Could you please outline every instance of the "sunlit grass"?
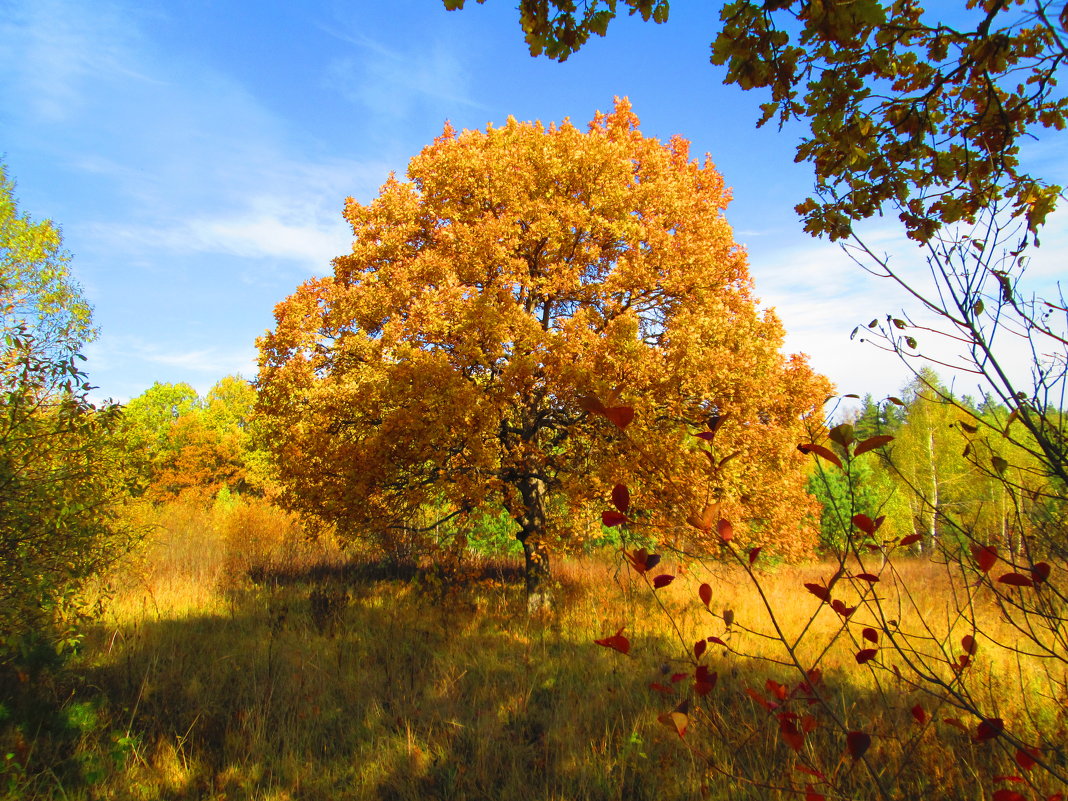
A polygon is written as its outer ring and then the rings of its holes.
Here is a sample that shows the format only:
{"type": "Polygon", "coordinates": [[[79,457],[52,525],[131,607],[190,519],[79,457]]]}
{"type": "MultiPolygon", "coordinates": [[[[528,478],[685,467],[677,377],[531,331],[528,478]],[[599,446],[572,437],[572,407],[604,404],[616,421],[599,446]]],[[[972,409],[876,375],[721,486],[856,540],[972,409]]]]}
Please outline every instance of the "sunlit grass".
{"type": "MultiPolygon", "coordinates": [[[[979,743],[939,720],[921,731],[909,711],[914,703],[925,703],[932,718],[951,716],[886,670],[873,672],[855,660],[864,609],[849,624],[803,587],[830,577],[836,566],[775,567],[757,573],[764,600],[742,569],[718,564],[681,566],[669,557],[656,569],[678,577],[656,593],[613,553],[555,564],[554,609],[530,616],[515,565],[478,562],[463,585],[436,571],[392,575],[380,566],[347,563],[345,554],[320,543],[297,556],[291,521],[258,517],[258,531],[272,530],[276,543],[261,536],[254,558],[241,550],[224,510],[203,517],[178,509],[147,544],[146,557],[121,574],[109,612],[85,645],[74,694],[95,703],[96,719],[75,746],[74,760],[94,768],[37,779],[29,797],[181,799],[393,799],[458,798],[551,799],[797,798],[811,779],[793,770],[796,763],[836,773],[838,784],[856,797],[876,797],[870,776],[842,755],[844,733],[831,723],[874,733],[870,759],[893,798],[920,797],[937,789],[945,798],[977,798],[995,775],[1014,772],[1010,750],[998,743],[979,743]],[[749,689],[765,693],[767,679],[793,686],[801,679],[796,663],[823,670],[827,710],[799,753],[785,746],[774,715],[746,694],[749,689]],[[685,739],[657,719],[691,693],[694,641],[719,636],[729,647],[710,646],[702,661],[719,676],[714,691],[693,703],[685,739]],[[632,645],[626,655],[593,643],[622,629],[632,645]],[[790,645],[805,631],[793,654],[775,637],[769,607],[790,645]],[[708,609],[698,599],[698,586],[707,581],[714,590],[708,609]],[[725,627],[724,610],[734,612],[734,626],[725,627]]],[[[978,703],[1023,733],[1064,727],[1064,706],[1037,695],[1047,684],[1031,665],[1015,665],[982,638],[971,670],[978,703]]],[[[933,626],[932,654],[964,632],[953,613],[955,587],[944,567],[906,559],[897,566],[901,586],[913,588],[914,610],[888,575],[877,587],[903,628],[921,615],[933,626]]],[[[1008,637],[992,605],[974,604],[984,633],[1008,637]]],[[[853,603],[844,584],[835,594],[853,603]]],[[[889,667],[895,658],[885,651],[880,662],[889,667]]],[[[243,527],[257,514],[244,510],[243,527]]]]}

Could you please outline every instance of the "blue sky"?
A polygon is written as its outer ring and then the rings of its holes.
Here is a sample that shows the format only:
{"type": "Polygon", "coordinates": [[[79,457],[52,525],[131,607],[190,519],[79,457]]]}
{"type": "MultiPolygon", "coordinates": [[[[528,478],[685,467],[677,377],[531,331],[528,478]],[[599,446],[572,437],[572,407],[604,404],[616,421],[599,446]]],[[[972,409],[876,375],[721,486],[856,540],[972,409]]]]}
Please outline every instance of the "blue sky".
{"type": "MultiPolygon", "coordinates": [[[[346,196],[369,202],[392,169],[403,174],[407,160],[439,134],[446,119],[456,128],[481,128],[507,119],[558,121],[566,117],[582,128],[598,109],[609,110],[616,95],[628,95],[646,133],[665,139],[677,133],[691,140],[694,155],[709,152],[735,193],[727,214],[739,242],[747,247],[761,303],[776,308],[788,331],[786,351],[802,351],[845,392],[895,393],[908,375],[894,359],[848,339],[853,326],[908,305],[904,296],[856,268],[833,246],[805,236],[791,208],[809,193],[810,167],[792,162],[797,133],[754,128],[762,96],[721,85],[722,74],[707,61],[716,18],[714,3],[673,4],[670,22],[659,27],[625,17],[563,65],[529,56],[510,0],[445,12],[439,0],[317,0],[313,2],[182,0],[0,0],[0,152],[16,182],[23,211],[58,222],[102,334],[87,350],[87,369],[100,397],[131,398],[156,381],[188,381],[202,392],[227,373],[255,374],[255,338],[272,325],[272,308],[310,275],[323,274],[352,241],[340,214],[346,196]]],[[[1060,152],[1048,145],[1034,149],[1054,178],[1065,169],[1060,152]]],[[[880,241],[906,260],[919,258],[888,229],[880,241]]],[[[1057,216],[1049,250],[1059,250],[1064,216],[1057,216]]],[[[1054,258],[1038,270],[1056,278],[1062,263],[1054,258]]]]}

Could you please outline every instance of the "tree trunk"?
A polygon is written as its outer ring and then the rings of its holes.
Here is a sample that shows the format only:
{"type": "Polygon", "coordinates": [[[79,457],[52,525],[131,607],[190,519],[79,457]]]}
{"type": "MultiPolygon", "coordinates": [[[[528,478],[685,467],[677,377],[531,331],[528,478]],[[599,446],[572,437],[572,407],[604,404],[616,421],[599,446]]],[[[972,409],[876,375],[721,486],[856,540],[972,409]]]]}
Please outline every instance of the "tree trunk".
{"type": "Polygon", "coordinates": [[[525,559],[525,578],[528,603],[532,608],[548,605],[548,600],[545,594],[545,587],[550,574],[549,554],[545,544],[545,485],[541,479],[533,477],[525,477],[517,485],[523,501],[523,508],[520,518],[516,521],[521,525],[517,537],[523,547],[525,559]]]}
{"type": "Polygon", "coordinates": [[[525,559],[525,577],[528,600],[535,599],[539,596],[545,597],[545,587],[550,574],[549,554],[543,543],[537,540],[527,540],[522,543],[525,559]]]}

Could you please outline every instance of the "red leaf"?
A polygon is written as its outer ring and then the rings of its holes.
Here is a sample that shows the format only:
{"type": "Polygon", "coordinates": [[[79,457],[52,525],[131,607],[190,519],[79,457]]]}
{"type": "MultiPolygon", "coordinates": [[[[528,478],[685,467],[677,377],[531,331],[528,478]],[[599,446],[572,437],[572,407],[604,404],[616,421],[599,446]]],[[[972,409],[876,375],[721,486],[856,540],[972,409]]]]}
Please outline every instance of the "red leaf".
{"type": "Polygon", "coordinates": [[[588,395],[586,396],[580,396],[577,400],[578,404],[584,409],[592,413],[599,414],[603,414],[605,407],[597,397],[592,395],[588,395]]]}
{"type": "Polygon", "coordinates": [[[630,494],[628,489],[624,484],[617,483],[614,487],[611,494],[611,499],[616,508],[625,515],[629,511],[630,499],[630,494]]]}
{"type": "Polygon", "coordinates": [[[693,647],[694,655],[695,659],[700,659],[705,652],[707,648],[707,641],[703,639],[696,642],[693,647]]]}
{"type": "Polygon", "coordinates": [[[923,707],[919,704],[915,704],[910,710],[912,715],[918,724],[923,725],[927,719],[927,714],[923,707]]]}
{"type": "Polygon", "coordinates": [[[675,576],[670,574],[659,574],[653,580],[653,585],[654,589],[659,589],[667,586],[674,580],[675,576]]]}
{"type": "Polygon", "coordinates": [[[1002,788],[995,791],[992,795],[992,801],[1026,801],[1025,796],[1010,788],[1002,788]]]}
{"type": "Polygon", "coordinates": [[[698,594],[700,599],[706,607],[708,607],[712,598],[712,589],[709,584],[705,583],[700,585],[698,594]]]}
{"type": "Polygon", "coordinates": [[[1032,587],[1034,583],[1030,578],[1019,573],[1011,572],[1000,576],[997,581],[1007,585],[1019,587],[1032,587]]]}
{"type": "Polygon", "coordinates": [[[655,682],[648,684],[649,688],[661,694],[669,695],[674,693],[673,689],[667,686],[655,682]]]}
{"type": "Polygon", "coordinates": [[[970,548],[971,553],[982,573],[987,573],[997,561],[997,548],[994,546],[980,546],[976,544],[972,544],[970,548]]]}
{"type": "Polygon", "coordinates": [[[862,514],[857,514],[852,517],[852,522],[856,528],[870,536],[874,535],[876,528],[874,521],[866,515],[862,514]]]}
{"type": "Polygon", "coordinates": [[[717,531],[722,542],[726,543],[731,541],[734,535],[732,523],[724,519],[719,519],[717,526],[717,531]]]}
{"type": "Polygon", "coordinates": [[[674,673],[670,678],[671,683],[675,684],[689,677],[689,673],[674,673]]]}
{"type": "Polygon", "coordinates": [[[700,696],[707,695],[716,685],[719,675],[715,672],[710,672],[707,666],[703,665],[699,665],[696,670],[695,681],[693,687],[695,693],[700,696]]]}
{"type": "Polygon", "coordinates": [[[835,599],[831,604],[832,609],[844,618],[849,618],[855,611],[857,607],[847,607],[840,599],[835,599]]]}
{"type": "Polygon", "coordinates": [[[798,450],[805,454],[813,453],[825,459],[840,468],[842,467],[841,461],[832,451],[821,445],[811,444],[802,444],[797,446],[798,450]]]}
{"type": "Polygon", "coordinates": [[[895,438],[889,435],[877,435],[864,440],[855,446],[854,456],[858,456],[869,451],[887,444],[895,438]]]}
{"type": "Polygon", "coordinates": [[[780,732],[784,742],[796,752],[800,751],[804,744],[804,735],[797,727],[796,723],[788,717],[780,717],[780,732]]]}
{"type": "Polygon", "coordinates": [[[1064,794],[1059,792],[1047,796],[1046,801],[1064,801],[1064,794]]]}
{"type": "Polygon", "coordinates": [[[863,639],[873,643],[878,643],[879,637],[878,632],[873,628],[867,627],[863,629],[862,634],[863,639]]]}
{"type": "Polygon", "coordinates": [[[766,690],[780,700],[785,700],[788,695],[788,688],[784,685],[778,683],[772,679],[766,679],[765,688],[766,690]]]}
{"type": "Polygon", "coordinates": [[[627,516],[619,512],[610,510],[606,510],[602,512],[602,522],[604,526],[611,528],[619,525],[627,521],[627,516]]]}
{"type": "Polygon", "coordinates": [[[1037,562],[1031,569],[1034,579],[1034,583],[1037,584],[1045,582],[1048,578],[1051,571],[1051,566],[1045,562],[1037,562]]]}
{"type": "Polygon", "coordinates": [[[968,655],[975,655],[977,648],[977,644],[974,638],[970,635],[965,635],[962,639],[962,646],[968,655]]]}
{"type": "Polygon", "coordinates": [[[914,534],[903,537],[898,543],[899,546],[905,547],[913,544],[922,540],[923,536],[919,534],[914,534]]]}
{"type": "Polygon", "coordinates": [[[1014,775],[999,775],[993,777],[992,781],[997,782],[1003,782],[1022,783],[1025,781],[1022,777],[1014,775]]]}
{"type": "Polygon", "coordinates": [[[877,649],[864,649],[856,653],[855,658],[858,664],[864,664],[874,658],[877,653],[877,649]]]}
{"type": "Polygon", "coordinates": [[[805,588],[811,593],[826,603],[830,600],[830,593],[828,589],[820,584],[810,583],[805,583],[805,588]]]}
{"type": "Polygon", "coordinates": [[[809,733],[815,730],[820,725],[817,719],[811,715],[805,715],[802,719],[802,729],[805,733],[809,733]]]}
{"type": "Polygon", "coordinates": [[[701,432],[695,435],[697,437],[707,441],[713,441],[714,439],[715,433],[711,431],[704,431],[706,432],[701,432]]]}
{"type": "Polygon", "coordinates": [[[644,547],[634,552],[623,552],[632,566],[638,574],[643,574],[657,565],[660,561],[660,556],[656,554],[649,554],[644,547]]]}
{"type": "Polygon", "coordinates": [[[847,734],[847,751],[852,758],[859,759],[864,755],[871,745],[871,738],[868,734],[858,731],[854,731],[847,734]]]}
{"type": "Polygon", "coordinates": [[[963,722],[956,718],[947,718],[942,721],[947,724],[955,727],[966,733],[969,732],[967,728],[963,723],[963,722]]]}
{"type": "Polygon", "coordinates": [[[632,407],[626,406],[605,408],[601,414],[612,423],[621,430],[624,430],[632,421],[634,417],[634,411],[632,407]]]}
{"type": "Polygon", "coordinates": [[[984,741],[992,739],[1000,735],[1004,728],[1004,724],[1001,718],[992,718],[981,721],[978,725],[975,737],[976,741],[984,741]]]}
{"type": "Polygon", "coordinates": [[[761,546],[750,549],[748,555],[748,559],[750,565],[754,564],[760,553],[763,547],[761,546]]]}
{"type": "Polygon", "coordinates": [[[826,797],[822,794],[818,792],[810,785],[806,785],[805,801],[826,801],[826,797]]]}
{"type": "Polygon", "coordinates": [[[1033,751],[1021,749],[1017,749],[1015,753],[1015,762],[1024,770],[1030,771],[1037,763],[1033,751]]]}
{"type": "Polygon", "coordinates": [[[878,576],[868,573],[856,574],[855,578],[863,580],[872,583],[878,582],[880,580],[878,576]]]}
{"type": "Polygon", "coordinates": [[[615,635],[599,640],[595,640],[595,644],[616,650],[625,655],[629,652],[630,643],[628,639],[621,635],[625,627],[618,629],[615,635]]]}
{"type": "Polygon", "coordinates": [[[778,704],[771,702],[766,699],[757,691],[751,688],[747,688],[746,691],[747,695],[767,710],[771,710],[777,708],[778,704]]]}
{"type": "Polygon", "coordinates": [[[800,764],[794,765],[794,770],[798,771],[822,780],[826,779],[825,775],[819,771],[800,764]]]}
{"type": "Polygon", "coordinates": [[[719,638],[714,636],[707,637],[708,642],[719,645],[725,647],[727,646],[726,642],[719,638]]]}

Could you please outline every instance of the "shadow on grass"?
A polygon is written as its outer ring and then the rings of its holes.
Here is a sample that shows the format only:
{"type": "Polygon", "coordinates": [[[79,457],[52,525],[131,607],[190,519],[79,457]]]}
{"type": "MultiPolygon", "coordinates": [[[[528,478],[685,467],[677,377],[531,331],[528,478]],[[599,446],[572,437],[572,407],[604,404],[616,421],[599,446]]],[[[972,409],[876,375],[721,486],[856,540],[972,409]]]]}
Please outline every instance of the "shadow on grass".
{"type": "Polygon", "coordinates": [[[663,704],[648,688],[651,670],[591,642],[604,634],[604,620],[580,599],[538,619],[528,617],[519,566],[487,562],[475,580],[458,591],[444,591],[434,572],[364,564],[261,576],[261,583],[231,595],[216,613],[161,620],[147,617],[95,635],[105,649],[85,677],[106,699],[113,731],[131,744],[124,764],[96,789],[119,797],[174,798],[423,799],[427,798],[580,799],[691,798],[697,789],[677,763],[690,759],[676,737],[655,722],[663,704]],[[329,620],[315,610],[331,598],[329,620]]]}

